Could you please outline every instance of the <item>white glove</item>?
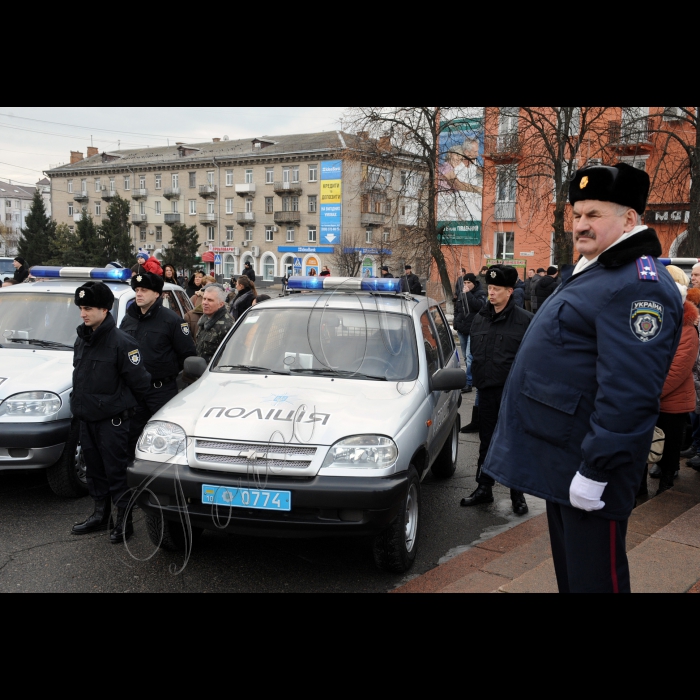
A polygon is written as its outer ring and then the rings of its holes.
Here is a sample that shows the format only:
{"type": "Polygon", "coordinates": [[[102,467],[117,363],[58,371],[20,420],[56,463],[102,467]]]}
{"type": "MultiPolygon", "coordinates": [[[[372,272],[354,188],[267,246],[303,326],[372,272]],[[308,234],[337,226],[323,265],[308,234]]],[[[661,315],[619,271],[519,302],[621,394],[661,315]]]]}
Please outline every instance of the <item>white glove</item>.
{"type": "Polygon", "coordinates": [[[604,508],[605,503],[600,500],[608,482],[601,482],[595,481],[583,476],[578,471],[571,483],[569,492],[571,505],[576,508],[586,511],[596,511],[604,508]]]}

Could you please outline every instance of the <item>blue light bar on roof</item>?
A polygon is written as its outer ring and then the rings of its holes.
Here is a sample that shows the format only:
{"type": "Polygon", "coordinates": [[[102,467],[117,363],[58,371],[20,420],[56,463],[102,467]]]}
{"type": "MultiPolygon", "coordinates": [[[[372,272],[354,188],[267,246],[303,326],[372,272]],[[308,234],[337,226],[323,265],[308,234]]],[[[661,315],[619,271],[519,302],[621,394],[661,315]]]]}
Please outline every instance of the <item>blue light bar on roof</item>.
{"type": "Polygon", "coordinates": [[[131,270],[127,268],[120,269],[112,268],[68,267],[34,266],[30,270],[30,274],[34,277],[41,279],[88,279],[119,282],[128,282],[131,278],[131,270]]]}
{"type": "Polygon", "coordinates": [[[339,277],[297,276],[289,279],[287,287],[291,290],[330,290],[353,291],[367,291],[393,293],[401,292],[401,282],[400,278],[364,279],[339,277]]]}

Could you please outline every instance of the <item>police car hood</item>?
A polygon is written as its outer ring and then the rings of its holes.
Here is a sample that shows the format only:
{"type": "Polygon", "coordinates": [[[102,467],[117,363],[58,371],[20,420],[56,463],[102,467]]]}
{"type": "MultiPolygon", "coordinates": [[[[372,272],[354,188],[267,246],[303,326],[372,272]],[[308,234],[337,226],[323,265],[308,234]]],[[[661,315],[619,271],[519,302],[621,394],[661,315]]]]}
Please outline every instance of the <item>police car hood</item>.
{"type": "Polygon", "coordinates": [[[53,350],[0,348],[0,401],[14,394],[27,391],[49,391],[61,394],[71,387],[72,381],[72,374],[73,352],[53,350]]]}
{"type": "Polygon", "coordinates": [[[250,375],[233,375],[208,372],[200,381],[177,396],[155,415],[151,420],[166,420],[180,425],[189,437],[260,441],[290,441],[329,446],[349,435],[377,433],[394,437],[425,398],[427,393],[419,382],[389,382],[312,376],[250,375]]]}

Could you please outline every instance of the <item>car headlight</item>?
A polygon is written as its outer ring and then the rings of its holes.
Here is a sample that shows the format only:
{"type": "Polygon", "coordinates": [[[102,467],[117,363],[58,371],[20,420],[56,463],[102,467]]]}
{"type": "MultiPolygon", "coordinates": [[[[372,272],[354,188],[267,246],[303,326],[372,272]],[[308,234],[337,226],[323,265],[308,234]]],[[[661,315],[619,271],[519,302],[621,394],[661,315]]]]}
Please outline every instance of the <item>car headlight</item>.
{"type": "Polygon", "coordinates": [[[356,468],[386,468],[395,463],[398,456],[398,449],[395,443],[387,437],[372,435],[361,435],[343,439],[333,445],[325,458],[322,468],[331,467],[356,468]]]}
{"type": "Polygon", "coordinates": [[[56,394],[50,392],[36,391],[34,392],[25,392],[16,394],[8,398],[0,404],[0,416],[46,417],[54,415],[61,409],[62,403],[61,398],[56,394]]]}
{"type": "Polygon", "coordinates": [[[186,435],[183,429],[178,425],[173,423],[161,421],[154,421],[147,424],[138,442],[138,450],[142,452],[154,455],[176,455],[185,450],[186,439],[186,435]]]}

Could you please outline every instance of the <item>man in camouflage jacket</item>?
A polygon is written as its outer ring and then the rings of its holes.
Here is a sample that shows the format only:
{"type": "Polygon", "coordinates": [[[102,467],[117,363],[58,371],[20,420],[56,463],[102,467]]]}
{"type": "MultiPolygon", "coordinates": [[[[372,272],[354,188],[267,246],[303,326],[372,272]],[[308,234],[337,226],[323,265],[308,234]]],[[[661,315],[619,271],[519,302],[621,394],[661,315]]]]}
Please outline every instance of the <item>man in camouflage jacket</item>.
{"type": "Polygon", "coordinates": [[[234,323],[225,306],[226,293],[222,286],[217,284],[211,284],[206,287],[202,301],[203,314],[199,320],[196,342],[197,355],[209,363],[234,323]]]}

